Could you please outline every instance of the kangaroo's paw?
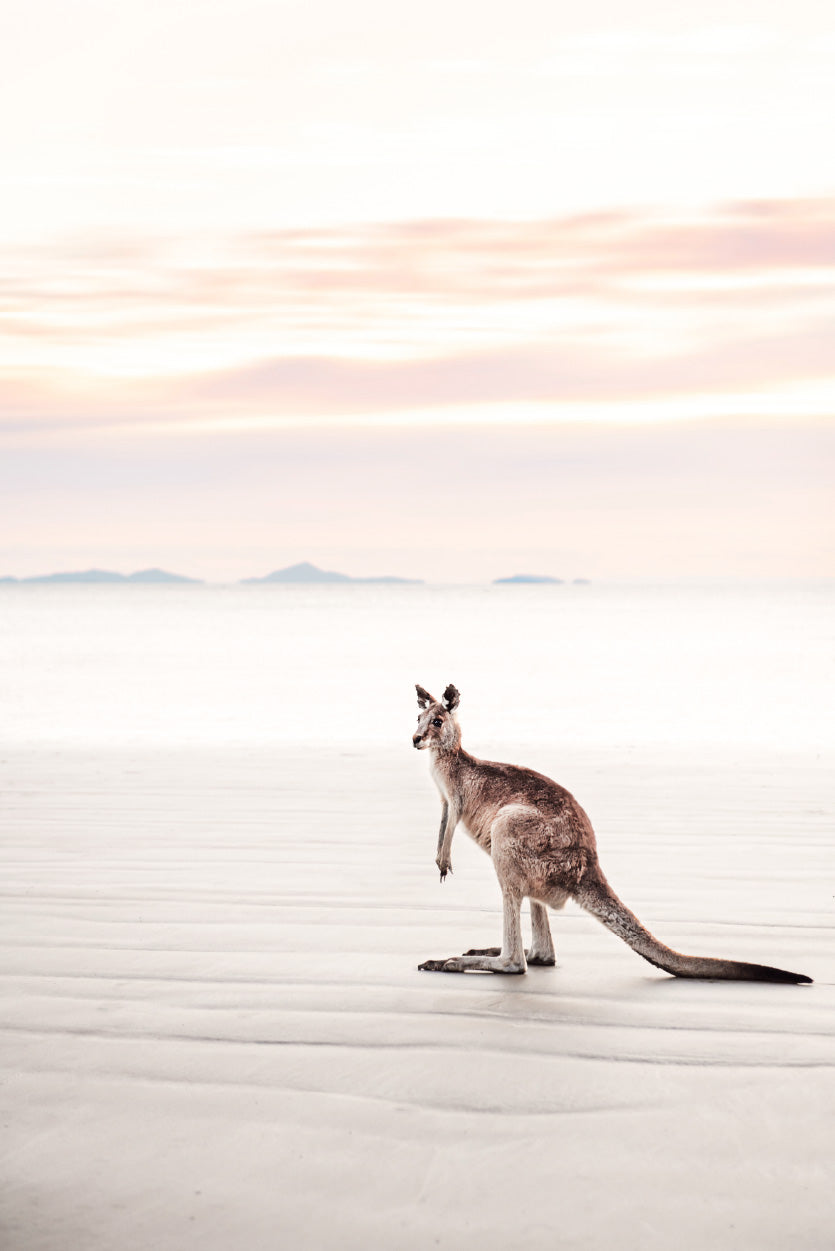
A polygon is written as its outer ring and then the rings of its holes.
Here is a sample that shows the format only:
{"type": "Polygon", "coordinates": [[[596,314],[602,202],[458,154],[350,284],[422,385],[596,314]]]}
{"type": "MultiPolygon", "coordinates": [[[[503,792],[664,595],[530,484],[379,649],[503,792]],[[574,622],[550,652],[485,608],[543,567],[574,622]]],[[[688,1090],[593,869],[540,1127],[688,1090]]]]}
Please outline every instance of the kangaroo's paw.
{"type": "MultiPolygon", "coordinates": [[[[551,967],[556,964],[556,957],[552,954],[542,954],[531,951],[526,951],[526,960],[528,965],[551,967]]],[[[500,947],[490,947],[492,948],[475,949],[471,949],[464,953],[465,956],[485,956],[496,957],[500,955],[501,951],[500,947]]]]}
{"type": "Polygon", "coordinates": [[[525,963],[502,958],[498,956],[466,955],[443,960],[428,960],[419,965],[419,971],[437,971],[447,973],[487,972],[499,974],[511,974],[516,975],[525,973],[525,963]]]}

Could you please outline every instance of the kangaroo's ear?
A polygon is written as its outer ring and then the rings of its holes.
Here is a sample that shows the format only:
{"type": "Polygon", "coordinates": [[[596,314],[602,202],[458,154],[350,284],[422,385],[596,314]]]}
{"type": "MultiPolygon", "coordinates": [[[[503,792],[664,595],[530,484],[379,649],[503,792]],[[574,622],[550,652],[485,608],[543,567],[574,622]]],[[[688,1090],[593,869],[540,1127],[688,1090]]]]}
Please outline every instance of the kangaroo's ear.
{"type": "Polygon", "coordinates": [[[444,692],[443,697],[447,710],[451,712],[458,707],[460,700],[460,693],[454,685],[449,684],[444,692]]]}
{"type": "Polygon", "coordinates": [[[423,687],[416,683],[416,690],[418,698],[418,706],[422,709],[426,709],[429,705],[437,702],[432,695],[427,692],[423,687]]]}

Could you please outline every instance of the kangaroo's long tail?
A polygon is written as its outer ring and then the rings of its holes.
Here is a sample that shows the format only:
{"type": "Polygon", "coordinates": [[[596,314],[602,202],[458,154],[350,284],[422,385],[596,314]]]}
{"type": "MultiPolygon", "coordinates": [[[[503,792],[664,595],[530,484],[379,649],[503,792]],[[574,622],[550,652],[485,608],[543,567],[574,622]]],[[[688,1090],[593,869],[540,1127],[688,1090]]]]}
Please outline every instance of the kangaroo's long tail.
{"type": "Polygon", "coordinates": [[[674,951],[655,938],[622,902],[609,885],[601,870],[593,871],[573,894],[578,903],[649,962],[664,971],[683,978],[768,981],[786,983],[809,983],[813,980],[808,976],[758,964],[705,957],[690,956],[674,951]]]}

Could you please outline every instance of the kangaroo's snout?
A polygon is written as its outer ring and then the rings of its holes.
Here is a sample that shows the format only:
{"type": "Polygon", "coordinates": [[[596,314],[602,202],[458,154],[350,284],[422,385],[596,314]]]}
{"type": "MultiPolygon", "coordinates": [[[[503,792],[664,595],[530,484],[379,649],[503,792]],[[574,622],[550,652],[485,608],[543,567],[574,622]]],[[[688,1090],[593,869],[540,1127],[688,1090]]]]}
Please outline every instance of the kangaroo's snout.
{"type": "Polygon", "coordinates": [[[422,738],[422,734],[415,734],[413,737],[413,746],[418,749],[422,738]]]}

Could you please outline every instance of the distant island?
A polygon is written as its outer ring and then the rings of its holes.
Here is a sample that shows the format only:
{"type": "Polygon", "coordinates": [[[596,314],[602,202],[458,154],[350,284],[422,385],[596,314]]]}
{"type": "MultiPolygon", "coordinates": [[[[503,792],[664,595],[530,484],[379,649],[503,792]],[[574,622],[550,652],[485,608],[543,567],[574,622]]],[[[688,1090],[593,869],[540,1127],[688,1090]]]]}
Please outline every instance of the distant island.
{"type": "MultiPolygon", "coordinates": [[[[128,574],[95,568],[86,570],[72,571],[23,577],[0,576],[0,584],[82,584],[93,585],[180,584],[205,585],[204,580],[174,573],[158,568],[149,568],[128,574]]],[[[425,580],[388,575],[357,577],[335,571],[321,569],[306,560],[288,567],[274,571],[262,577],[248,577],[240,580],[240,584],[375,584],[423,585],[425,580]]],[[[563,584],[565,579],[528,573],[493,579],[493,584],[563,584]]],[[[587,585],[589,580],[585,578],[573,578],[573,585],[587,585]]]]}
{"type": "Polygon", "coordinates": [[[283,569],[275,571],[263,577],[251,577],[240,580],[246,584],[285,583],[383,583],[418,584],[423,580],[403,578],[392,576],[354,577],[338,572],[323,570],[306,561],[283,569]]]}
{"type": "Polygon", "coordinates": [[[494,584],[562,584],[565,580],[545,575],[519,574],[512,576],[494,579],[494,584]]]}
{"type": "Polygon", "coordinates": [[[196,584],[202,580],[182,576],[159,569],[154,568],[139,571],[126,575],[117,572],[94,569],[34,576],[22,578],[8,577],[0,578],[1,583],[81,583],[90,584],[161,583],[196,584]]]}

